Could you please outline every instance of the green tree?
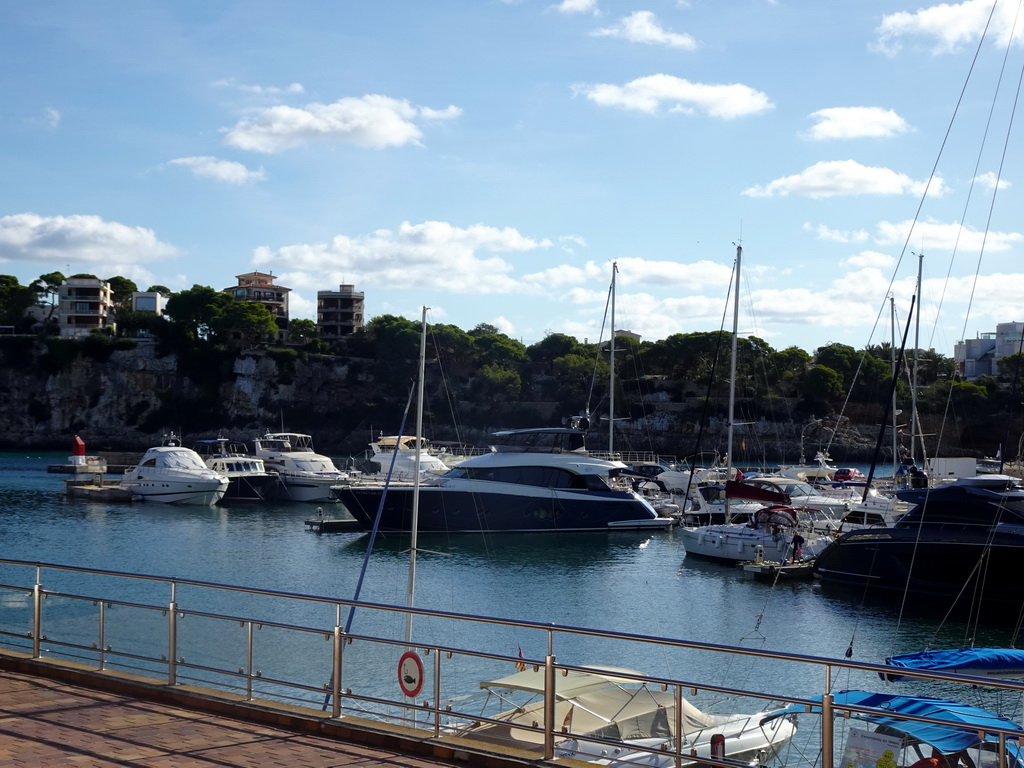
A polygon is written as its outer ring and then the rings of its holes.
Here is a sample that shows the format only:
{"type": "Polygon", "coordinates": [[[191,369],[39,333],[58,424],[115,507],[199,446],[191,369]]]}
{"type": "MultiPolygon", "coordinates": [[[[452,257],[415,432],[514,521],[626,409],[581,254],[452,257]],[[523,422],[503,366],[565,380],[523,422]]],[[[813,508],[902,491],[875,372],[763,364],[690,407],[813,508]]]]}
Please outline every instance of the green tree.
{"type": "Polygon", "coordinates": [[[467,333],[471,336],[493,335],[500,334],[500,330],[496,326],[486,323],[480,323],[467,333]]]}
{"type": "Polygon", "coordinates": [[[289,319],[288,328],[289,337],[293,342],[304,343],[314,341],[318,338],[318,330],[316,325],[312,320],[303,318],[289,319]]]}
{"type": "Polygon", "coordinates": [[[1018,383],[1024,380],[1024,354],[1018,352],[1000,358],[997,362],[999,377],[1008,381],[1018,381],[1018,383]]]}
{"type": "Polygon", "coordinates": [[[157,292],[161,294],[166,297],[169,297],[173,295],[173,293],[170,289],[165,286],[157,284],[159,285],[153,285],[148,288],[146,292],[157,292]]]}
{"type": "Polygon", "coordinates": [[[36,302],[41,306],[48,307],[45,322],[49,323],[53,318],[59,305],[59,290],[65,279],[63,274],[58,271],[44,274],[31,283],[29,287],[36,293],[37,298],[36,302]]]}
{"type": "Polygon", "coordinates": [[[188,338],[204,340],[210,338],[227,306],[234,302],[233,297],[207,286],[194,285],[191,289],[182,291],[169,298],[164,312],[176,324],[181,327],[188,338]]]}
{"type": "Polygon", "coordinates": [[[824,365],[816,364],[809,370],[804,378],[803,389],[804,398],[808,406],[818,410],[832,407],[838,399],[844,396],[845,392],[842,377],[840,373],[824,365]]]}
{"type": "Polygon", "coordinates": [[[495,365],[483,365],[473,379],[471,390],[479,396],[497,402],[509,402],[519,399],[522,387],[521,379],[518,372],[495,365]]]}
{"type": "Polygon", "coordinates": [[[526,348],[523,344],[503,334],[495,333],[491,334],[473,335],[473,342],[477,358],[482,365],[492,365],[511,370],[515,369],[527,360],[526,348]]]}
{"type": "Polygon", "coordinates": [[[526,353],[532,362],[544,362],[549,363],[558,358],[576,352],[580,344],[574,337],[559,333],[549,333],[543,340],[527,347],[526,353]]]}
{"type": "Polygon", "coordinates": [[[15,276],[7,275],[0,275],[0,325],[10,325],[20,332],[28,330],[32,323],[32,319],[26,316],[27,310],[36,303],[37,294],[32,288],[20,285],[19,281],[15,276]]]}
{"type": "Polygon", "coordinates": [[[127,278],[120,276],[109,277],[106,282],[110,285],[113,304],[120,309],[131,310],[132,293],[138,292],[138,287],[135,282],[127,278]]]}
{"type": "Polygon", "coordinates": [[[213,323],[212,328],[216,341],[225,342],[231,340],[249,343],[275,341],[279,330],[274,314],[263,304],[241,301],[227,302],[213,323]]]}

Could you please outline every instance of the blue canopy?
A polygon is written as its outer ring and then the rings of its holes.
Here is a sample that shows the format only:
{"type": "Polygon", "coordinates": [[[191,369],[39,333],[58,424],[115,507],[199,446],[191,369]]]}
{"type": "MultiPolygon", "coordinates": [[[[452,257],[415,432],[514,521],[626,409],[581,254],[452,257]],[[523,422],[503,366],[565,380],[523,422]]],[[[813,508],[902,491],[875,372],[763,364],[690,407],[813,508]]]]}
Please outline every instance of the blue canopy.
{"type": "MultiPolygon", "coordinates": [[[[946,649],[904,654],[887,657],[884,662],[890,666],[915,669],[940,671],[981,677],[1024,678],[1024,651],[1010,648],[971,648],[967,649],[946,649]]],[[[881,677],[889,682],[903,679],[903,675],[880,673],[881,677]]]]}
{"type": "MultiPolygon", "coordinates": [[[[851,713],[849,717],[880,725],[884,725],[934,747],[944,754],[951,754],[976,745],[981,741],[998,742],[999,735],[990,731],[995,728],[1024,735],[1024,728],[1014,722],[989,711],[970,705],[939,699],[854,690],[833,693],[834,705],[840,707],[849,705],[887,710],[897,715],[851,713]],[[902,719],[902,716],[923,717],[950,722],[948,726],[902,719]],[[979,738],[979,732],[984,732],[984,738],[979,738]]],[[[1019,766],[1023,766],[1019,745],[1008,741],[1007,747],[1019,766]]],[[[794,704],[773,714],[802,713],[807,711],[803,705],[794,704]]],[[[821,713],[820,705],[811,708],[812,712],[821,713]]],[[[1006,736],[1009,741],[1020,736],[1006,736]]],[[[811,699],[820,703],[821,696],[811,699]]]]}

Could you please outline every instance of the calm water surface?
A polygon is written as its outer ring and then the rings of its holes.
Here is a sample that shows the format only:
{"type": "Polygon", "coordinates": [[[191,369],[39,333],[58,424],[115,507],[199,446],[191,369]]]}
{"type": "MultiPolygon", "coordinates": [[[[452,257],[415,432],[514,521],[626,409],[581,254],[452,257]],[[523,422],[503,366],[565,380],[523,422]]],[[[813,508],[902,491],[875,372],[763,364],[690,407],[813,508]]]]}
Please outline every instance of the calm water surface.
{"type": "MultiPolygon", "coordinates": [[[[901,616],[896,607],[864,604],[855,596],[828,594],[815,582],[774,586],[757,581],[737,568],[689,557],[674,531],[651,533],[421,537],[417,571],[416,604],[423,607],[840,658],[851,648],[854,660],[877,663],[890,654],[925,648],[1009,643],[1013,626],[995,624],[971,629],[961,623],[940,624],[935,615],[901,616]]],[[[292,504],[224,507],[167,507],[150,503],[102,504],[67,498],[63,492],[64,475],[47,473],[46,466],[66,462],[65,454],[0,453],[0,557],[182,578],[341,598],[353,598],[369,539],[364,533],[314,534],[303,523],[315,514],[316,505],[292,504]]],[[[408,570],[407,539],[393,536],[379,539],[369,563],[361,600],[405,605],[408,570]]],[[[612,659],[602,662],[645,668],[651,674],[671,674],[654,656],[644,659],[612,659]]],[[[722,661],[710,673],[723,680],[742,666],[722,661]]],[[[529,638],[528,656],[543,657],[543,645],[529,638]]],[[[502,636],[497,643],[526,645],[523,638],[502,636]]],[[[864,687],[863,681],[838,687],[864,687]]],[[[328,516],[337,511],[324,504],[328,516]]]]}

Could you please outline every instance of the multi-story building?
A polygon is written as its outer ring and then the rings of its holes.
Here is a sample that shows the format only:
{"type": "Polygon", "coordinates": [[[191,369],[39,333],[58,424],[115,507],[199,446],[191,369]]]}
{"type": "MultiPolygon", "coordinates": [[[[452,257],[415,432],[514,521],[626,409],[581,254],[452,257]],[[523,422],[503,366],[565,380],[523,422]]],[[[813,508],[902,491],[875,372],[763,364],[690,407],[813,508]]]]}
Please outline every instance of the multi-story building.
{"type": "Polygon", "coordinates": [[[110,285],[107,281],[92,277],[72,277],[66,279],[59,288],[59,331],[61,336],[79,336],[114,327],[112,293],[110,285]]]}
{"type": "Polygon", "coordinates": [[[283,329],[287,327],[289,315],[288,302],[288,295],[291,289],[286,287],[274,285],[274,275],[256,272],[236,276],[238,285],[223,289],[223,292],[232,295],[236,300],[263,304],[275,317],[279,328],[283,329]]]}
{"type": "Polygon", "coordinates": [[[362,332],[364,328],[364,293],[355,291],[354,286],[342,284],[337,291],[327,290],[317,291],[317,325],[319,338],[329,342],[355,333],[362,332]]]}
{"type": "Polygon", "coordinates": [[[1024,322],[1008,322],[997,324],[995,333],[979,333],[977,338],[960,341],[954,346],[954,358],[960,375],[967,380],[974,380],[985,375],[998,375],[998,361],[1002,358],[1022,351],[1022,338],[1024,338],[1024,322]]]}

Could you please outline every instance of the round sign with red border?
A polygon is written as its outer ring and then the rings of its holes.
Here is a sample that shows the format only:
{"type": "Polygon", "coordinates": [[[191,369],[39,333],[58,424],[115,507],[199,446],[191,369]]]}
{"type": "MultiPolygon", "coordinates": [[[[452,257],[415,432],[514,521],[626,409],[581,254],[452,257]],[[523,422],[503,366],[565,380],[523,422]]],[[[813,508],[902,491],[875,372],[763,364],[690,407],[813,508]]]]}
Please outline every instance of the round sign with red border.
{"type": "Polygon", "coordinates": [[[398,679],[400,687],[404,694],[409,697],[414,697],[419,694],[423,686],[424,670],[422,662],[415,652],[409,651],[401,656],[398,666],[398,679]]]}

